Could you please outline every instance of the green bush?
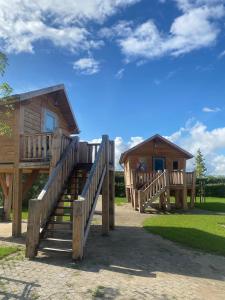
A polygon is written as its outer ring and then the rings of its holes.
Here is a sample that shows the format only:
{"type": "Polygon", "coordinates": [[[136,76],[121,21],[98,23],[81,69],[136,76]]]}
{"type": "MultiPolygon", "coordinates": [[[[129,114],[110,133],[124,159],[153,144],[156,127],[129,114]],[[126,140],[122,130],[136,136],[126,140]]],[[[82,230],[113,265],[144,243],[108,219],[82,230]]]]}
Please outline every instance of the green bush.
{"type": "Polygon", "coordinates": [[[124,173],[119,171],[118,171],[116,172],[115,173],[115,196],[118,197],[125,197],[125,188],[124,177],[124,173]]]}
{"type": "Polygon", "coordinates": [[[205,188],[205,193],[207,197],[225,197],[225,183],[223,184],[207,184],[205,188]]]}

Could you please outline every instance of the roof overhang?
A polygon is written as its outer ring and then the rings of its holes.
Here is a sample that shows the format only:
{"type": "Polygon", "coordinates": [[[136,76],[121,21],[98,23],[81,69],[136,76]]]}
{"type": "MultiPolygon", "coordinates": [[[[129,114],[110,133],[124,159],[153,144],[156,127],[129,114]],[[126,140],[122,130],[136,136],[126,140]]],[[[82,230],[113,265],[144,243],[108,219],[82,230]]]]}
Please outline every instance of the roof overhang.
{"type": "Polygon", "coordinates": [[[54,86],[53,86],[37,90],[19,94],[17,94],[7,97],[0,105],[3,104],[2,105],[20,102],[31,100],[33,98],[50,95],[53,97],[57,100],[57,104],[60,109],[62,113],[66,115],[66,120],[69,125],[70,131],[77,135],[80,131],[69,100],[68,96],[65,89],[65,86],[62,84],[54,86]]]}
{"type": "Polygon", "coordinates": [[[189,159],[193,158],[193,155],[167,139],[158,134],[156,134],[148,139],[133,147],[121,154],[119,162],[121,164],[123,164],[128,156],[130,155],[136,150],[140,148],[147,143],[154,140],[154,139],[158,139],[164,142],[178,151],[182,153],[185,157],[185,158],[189,159]]]}

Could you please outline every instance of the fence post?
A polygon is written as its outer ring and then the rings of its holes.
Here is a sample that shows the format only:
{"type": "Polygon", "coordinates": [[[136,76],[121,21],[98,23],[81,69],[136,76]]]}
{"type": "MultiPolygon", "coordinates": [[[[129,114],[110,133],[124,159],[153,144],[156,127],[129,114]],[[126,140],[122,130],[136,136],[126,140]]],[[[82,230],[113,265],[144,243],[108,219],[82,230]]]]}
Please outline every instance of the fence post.
{"type": "Polygon", "coordinates": [[[41,206],[41,200],[36,199],[32,199],[29,201],[28,220],[27,232],[26,241],[26,252],[25,254],[27,258],[34,258],[37,254],[37,249],[39,244],[40,230],[40,226],[41,206]]]}
{"type": "Polygon", "coordinates": [[[105,164],[106,170],[105,177],[103,182],[102,191],[102,234],[104,235],[108,235],[109,233],[109,139],[107,135],[103,135],[102,138],[105,148],[105,164]]]}
{"type": "Polygon", "coordinates": [[[84,240],[84,208],[85,200],[83,199],[81,200],[75,200],[73,203],[73,227],[72,252],[72,258],[76,260],[80,260],[83,258],[84,240]]]}

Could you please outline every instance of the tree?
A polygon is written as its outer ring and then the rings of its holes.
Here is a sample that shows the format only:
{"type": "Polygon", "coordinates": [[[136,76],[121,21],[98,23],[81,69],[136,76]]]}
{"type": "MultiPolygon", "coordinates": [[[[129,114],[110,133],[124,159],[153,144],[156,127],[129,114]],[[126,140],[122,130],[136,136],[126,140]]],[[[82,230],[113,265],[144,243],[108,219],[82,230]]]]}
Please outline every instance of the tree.
{"type": "Polygon", "coordinates": [[[199,148],[195,157],[195,164],[196,174],[197,178],[200,178],[205,176],[207,169],[205,164],[205,160],[203,154],[202,154],[200,149],[199,148]]]}
{"type": "MultiPolygon", "coordinates": [[[[12,130],[11,129],[10,124],[9,126],[8,121],[11,115],[14,108],[13,104],[10,104],[9,99],[10,94],[12,93],[12,89],[8,83],[3,81],[4,82],[0,82],[0,100],[2,103],[0,104],[4,106],[3,114],[0,119],[0,136],[7,135],[11,135],[12,130]]],[[[6,68],[8,64],[8,60],[6,56],[6,55],[1,52],[0,53],[0,76],[3,77],[5,73],[6,68]]]]}

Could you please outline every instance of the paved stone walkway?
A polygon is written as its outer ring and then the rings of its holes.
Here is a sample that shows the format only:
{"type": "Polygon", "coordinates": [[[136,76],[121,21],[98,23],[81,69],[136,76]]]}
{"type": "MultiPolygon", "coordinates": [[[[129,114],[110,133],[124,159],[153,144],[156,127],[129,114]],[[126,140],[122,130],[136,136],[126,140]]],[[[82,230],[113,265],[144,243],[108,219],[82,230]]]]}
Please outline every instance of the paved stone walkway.
{"type": "MultiPolygon", "coordinates": [[[[145,232],[141,226],[144,219],[149,216],[138,214],[127,205],[116,208],[117,229],[112,231],[109,237],[101,237],[101,226],[93,225],[86,249],[86,257],[84,261],[79,263],[73,263],[69,254],[40,253],[34,261],[25,260],[22,252],[7,259],[0,261],[0,299],[50,299],[55,300],[78,299],[139,299],[152,299],[156,300],[185,299],[189,300],[194,299],[225,299],[225,257],[210,255],[184,248],[176,244],[145,232]]],[[[0,225],[0,244],[23,243],[23,239],[14,240],[8,239],[5,232],[5,236],[1,238],[1,223],[0,225]]],[[[99,222],[98,215],[95,219],[95,224],[99,222]]]]}

